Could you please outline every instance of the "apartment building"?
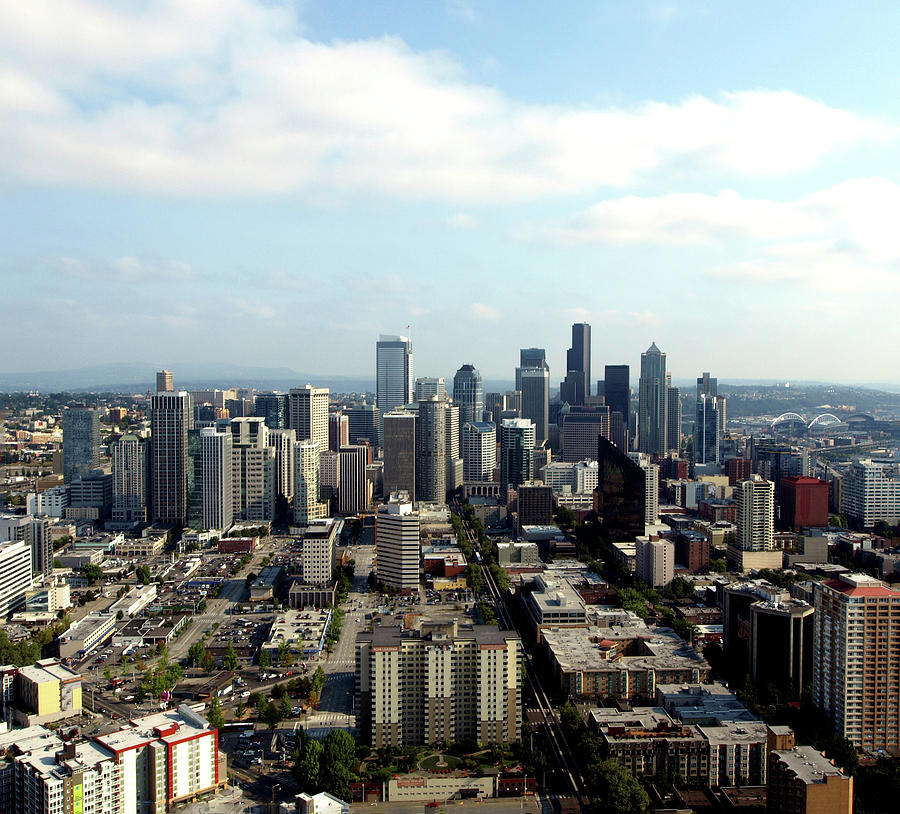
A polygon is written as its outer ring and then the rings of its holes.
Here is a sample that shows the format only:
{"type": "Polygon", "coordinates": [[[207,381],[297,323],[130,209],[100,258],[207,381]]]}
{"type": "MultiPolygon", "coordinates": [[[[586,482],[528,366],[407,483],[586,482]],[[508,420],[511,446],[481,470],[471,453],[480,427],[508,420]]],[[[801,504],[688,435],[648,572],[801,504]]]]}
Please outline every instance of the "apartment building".
{"type": "Polygon", "coordinates": [[[522,700],[521,671],[522,644],[512,631],[500,631],[496,625],[461,625],[455,620],[447,622],[425,621],[418,630],[404,630],[386,616],[373,631],[358,633],[356,645],[356,678],[359,697],[359,719],[362,738],[374,747],[427,744],[442,741],[475,740],[484,743],[516,741],[521,735],[522,700]]]}

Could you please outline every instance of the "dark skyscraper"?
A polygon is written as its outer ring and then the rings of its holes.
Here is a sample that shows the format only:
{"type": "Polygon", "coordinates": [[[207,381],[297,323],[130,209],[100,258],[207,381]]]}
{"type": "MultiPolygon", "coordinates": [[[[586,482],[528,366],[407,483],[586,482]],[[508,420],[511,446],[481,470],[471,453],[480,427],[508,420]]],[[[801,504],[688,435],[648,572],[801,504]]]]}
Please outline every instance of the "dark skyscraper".
{"type": "Polygon", "coordinates": [[[188,433],[192,413],[191,396],[182,391],[155,394],[151,400],[151,473],[152,515],[154,522],[165,524],[184,525],[188,515],[187,477],[188,473],[188,433]]]}
{"type": "Polygon", "coordinates": [[[453,387],[453,402],[460,407],[460,426],[467,422],[481,422],[484,409],[484,394],[481,373],[470,364],[463,364],[454,376],[453,387]]]}
{"type": "Polygon", "coordinates": [[[286,427],[288,411],[288,395],[281,393],[273,392],[258,394],[255,399],[253,416],[264,418],[266,426],[270,429],[282,429],[286,427]]]}
{"type": "Polygon", "coordinates": [[[594,505],[598,521],[611,541],[630,540],[644,533],[645,519],[646,474],[643,468],[636,463],[607,439],[601,436],[598,440],[598,484],[594,494],[594,505]]]}
{"type": "Polygon", "coordinates": [[[610,411],[610,438],[623,452],[629,448],[628,437],[629,422],[631,409],[630,372],[628,365],[606,365],[604,371],[604,394],[605,402],[610,411]]]}
{"type": "Polygon", "coordinates": [[[572,325],[572,346],[567,352],[567,369],[566,376],[560,387],[560,399],[572,405],[584,405],[586,396],[590,396],[591,366],[591,326],[586,323],[577,323],[572,325]]]}
{"type": "Polygon", "coordinates": [[[695,461],[700,464],[717,463],[719,459],[719,419],[717,407],[717,379],[710,377],[709,372],[704,372],[697,380],[696,417],[694,444],[695,461]]]}
{"type": "Polygon", "coordinates": [[[63,415],[63,452],[64,482],[69,483],[76,478],[86,476],[99,466],[99,447],[100,443],[99,418],[97,411],[86,407],[74,407],[66,410],[63,415]]]}
{"type": "Polygon", "coordinates": [[[667,451],[667,405],[666,368],[666,355],[660,351],[654,342],[641,358],[641,372],[639,385],[638,434],[638,450],[645,453],[664,457],[667,451]]]}

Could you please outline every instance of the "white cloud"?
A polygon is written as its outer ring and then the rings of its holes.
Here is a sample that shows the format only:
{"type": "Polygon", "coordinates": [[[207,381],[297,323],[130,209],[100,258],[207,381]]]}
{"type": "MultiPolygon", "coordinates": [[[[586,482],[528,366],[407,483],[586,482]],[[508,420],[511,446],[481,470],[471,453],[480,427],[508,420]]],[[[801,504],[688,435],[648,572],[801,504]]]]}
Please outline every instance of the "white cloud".
{"type": "Polygon", "coordinates": [[[450,216],[447,220],[448,225],[456,229],[467,230],[476,228],[479,224],[478,219],[472,215],[467,213],[457,213],[450,216]]]}
{"type": "Polygon", "coordinates": [[[470,307],[470,313],[474,318],[487,321],[496,321],[500,319],[501,315],[499,311],[493,307],[482,303],[473,303],[470,307]]]}
{"type": "Polygon", "coordinates": [[[712,269],[710,274],[750,283],[800,282],[815,289],[838,291],[900,291],[900,242],[896,238],[895,212],[900,211],[900,185],[882,178],[860,178],[786,201],[745,198],[730,189],[716,194],[679,193],[645,198],[634,196],[600,202],[561,226],[544,231],[551,239],[568,244],[646,244],[666,246],[720,246],[736,254],[735,240],[750,244],[756,257],[712,269]]]}
{"type": "Polygon", "coordinates": [[[6,59],[0,79],[0,178],[27,183],[88,185],[176,195],[209,196],[324,188],[456,201],[528,200],[627,184],[668,169],[690,177],[725,171],[755,176],[774,175],[810,168],[830,152],[856,143],[894,137],[894,127],[787,92],[753,91],[689,98],[677,103],[649,102],[625,108],[525,104],[467,78],[455,60],[440,52],[417,52],[396,38],[321,43],[305,38],[290,8],[251,0],[151,0],[138,4],[0,0],[0,51],[6,59]]]}
{"type": "Polygon", "coordinates": [[[112,282],[117,281],[131,283],[174,282],[192,280],[197,276],[190,264],[177,260],[156,260],[130,256],[124,256],[97,263],[89,262],[68,256],[59,256],[46,259],[43,263],[53,271],[63,276],[80,280],[90,280],[112,282]]]}

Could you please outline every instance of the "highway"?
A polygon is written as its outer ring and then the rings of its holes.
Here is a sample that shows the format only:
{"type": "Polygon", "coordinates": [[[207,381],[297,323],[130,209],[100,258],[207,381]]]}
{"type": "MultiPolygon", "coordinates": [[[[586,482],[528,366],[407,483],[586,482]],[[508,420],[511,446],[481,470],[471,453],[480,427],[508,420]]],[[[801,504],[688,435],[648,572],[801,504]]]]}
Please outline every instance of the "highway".
{"type": "MultiPolygon", "coordinates": [[[[524,657],[528,685],[541,713],[547,733],[559,766],[580,806],[585,809],[589,800],[584,779],[580,773],[555,711],[536,673],[531,654],[526,651],[524,657]]],[[[492,597],[501,629],[513,630],[519,633],[509,614],[500,590],[487,564],[482,564],[481,568],[484,582],[492,597]]],[[[478,539],[462,514],[458,513],[468,539],[475,550],[480,550],[478,539]]]]}

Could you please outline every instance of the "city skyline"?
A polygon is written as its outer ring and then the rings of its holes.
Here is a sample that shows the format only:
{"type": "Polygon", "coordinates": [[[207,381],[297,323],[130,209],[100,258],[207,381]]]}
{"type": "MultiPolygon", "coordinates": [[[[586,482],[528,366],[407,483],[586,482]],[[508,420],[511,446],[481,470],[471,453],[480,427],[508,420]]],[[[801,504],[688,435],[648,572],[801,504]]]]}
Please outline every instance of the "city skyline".
{"type": "Polygon", "coordinates": [[[46,3],[6,3],[0,43],[6,56],[0,89],[0,237],[0,281],[14,302],[5,326],[15,339],[2,373],[137,360],[174,367],[189,354],[201,361],[257,362],[262,339],[267,364],[317,373],[369,374],[372,335],[411,333],[418,371],[444,376],[469,359],[487,379],[507,378],[519,347],[547,347],[553,387],[564,378],[568,325],[592,323],[594,364],[632,364],[651,340],[667,350],[676,380],[713,368],[723,378],[882,382],[897,378],[871,350],[885,341],[879,312],[900,297],[891,211],[900,203],[896,149],[900,111],[890,83],[891,29],[900,9],[869,3],[849,19],[836,5],[710,9],[700,3],[613,3],[586,9],[577,4],[496,4],[384,5],[359,14],[346,2],[297,4],[239,0],[210,5],[150,3],[120,8],[85,0],[61,10],[46,3]],[[44,290],[53,294],[54,320],[40,322],[44,290]],[[310,307],[345,298],[351,309],[310,307]]]}

